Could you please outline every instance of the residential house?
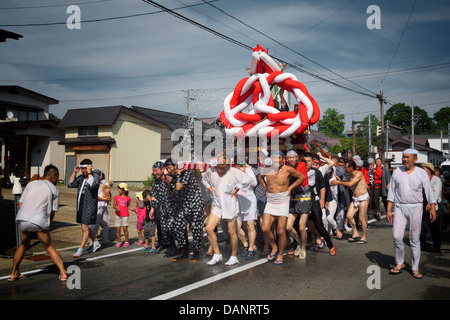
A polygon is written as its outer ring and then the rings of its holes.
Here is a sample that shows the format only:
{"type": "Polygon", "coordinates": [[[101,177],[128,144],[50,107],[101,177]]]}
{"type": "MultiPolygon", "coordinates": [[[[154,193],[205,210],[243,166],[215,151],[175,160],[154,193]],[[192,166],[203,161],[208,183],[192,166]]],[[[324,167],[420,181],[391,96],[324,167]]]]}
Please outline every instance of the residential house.
{"type": "Polygon", "coordinates": [[[205,146],[209,141],[203,141],[205,131],[212,128],[222,128],[218,124],[208,121],[204,121],[204,119],[158,110],[136,106],[132,106],[130,109],[157,121],[162,123],[167,126],[161,130],[161,159],[166,159],[171,158],[173,149],[183,138],[186,139],[188,135],[191,140],[191,150],[193,156],[194,148],[194,140],[201,142],[202,150],[203,151],[205,146]],[[180,139],[179,137],[184,131],[187,136],[180,139]],[[175,131],[181,129],[178,134],[174,134],[175,131]]]}
{"type": "MultiPolygon", "coordinates": [[[[61,169],[60,178],[64,179],[64,158],[64,147],[57,144],[64,136],[64,130],[58,127],[58,122],[49,119],[49,105],[59,104],[58,100],[27,89],[19,86],[0,86],[0,136],[1,156],[0,165],[6,178],[13,174],[26,180],[33,180],[42,176],[45,166],[51,163],[61,169]]],[[[7,185],[7,179],[4,179],[3,186],[7,185]]]]}
{"type": "MultiPolygon", "coordinates": [[[[412,147],[412,141],[410,136],[403,136],[401,132],[402,128],[390,124],[388,133],[387,134],[389,141],[389,148],[386,159],[391,159],[391,166],[396,167],[402,165],[402,152],[406,149],[412,147]]],[[[433,142],[436,135],[414,135],[414,148],[419,151],[417,163],[430,162],[436,165],[440,165],[444,160],[441,150],[435,148],[438,146],[433,142]]]]}
{"type": "Polygon", "coordinates": [[[81,160],[87,158],[92,160],[94,168],[102,169],[107,179],[115,182],[140,183],[152,175],[152,164],[161,158],[161,139],[162,131],[166,129],[166,125],[137,111],[118,104],[118,106],[113,106],[77,109],[69,109],[61,121],[60,126],[65,129],[65,138],[60,140],[60,145],[65,146],[65,160],[66,182],[71,175],[76,164],[79,164],[81,160]]]}

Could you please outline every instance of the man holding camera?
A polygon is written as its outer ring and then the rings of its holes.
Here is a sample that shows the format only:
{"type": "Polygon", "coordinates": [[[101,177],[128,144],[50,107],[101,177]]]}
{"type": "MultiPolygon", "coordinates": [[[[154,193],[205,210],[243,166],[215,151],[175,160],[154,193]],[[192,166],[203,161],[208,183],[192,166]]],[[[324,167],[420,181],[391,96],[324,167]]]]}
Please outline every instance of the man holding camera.
{"type": "Polygon", "coordinates": [[[96,219],[98,202],[98,191],[100,183],[100,177],[97,171],[98,170],[92,171],[92,161],[89,159],[84,159],[75,168],[69,180],[68,187],[71,188],[78,188],[77,197],[77,214],[76,221],[81,224],[82,234],[82,240],[77,252],[72,256],[76,258],[80,257],[83,253],[83,249],[89,237],[93,243],[92,251],[94,252],[101,246],[99,242],[95,240],[95,235],[89,227],[89,225],[96,223],[96,219]],[[77,173],[81,171],[81,175],[76,177],[77,173]]]}

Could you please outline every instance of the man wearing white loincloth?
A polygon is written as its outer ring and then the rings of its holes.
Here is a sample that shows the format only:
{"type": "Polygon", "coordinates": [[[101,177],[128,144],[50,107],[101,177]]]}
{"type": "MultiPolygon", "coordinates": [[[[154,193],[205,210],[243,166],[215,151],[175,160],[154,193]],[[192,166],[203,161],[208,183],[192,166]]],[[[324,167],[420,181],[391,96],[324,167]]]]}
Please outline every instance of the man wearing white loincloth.
{"type": "Polygon", "coordinates": [[[358,244],[367,244],[367,209],[369,204],[370,198],[368,191],[368,186],[362,172],[358,171],[355,161],[350,160],[344,164],[345,170],[350,176],[350,181],[342,181],[336,175],[336,180],[329,181],[333,185],[339,184],[347,187],[351,187],[353,192],[353,200],[348,209],[347,216],[349,222],[353,232],[353,236],[348,239],[349,242],[355,242],[358,244]],[[358,211],[359,223],[360,221],[362,232],[362,236],[359,234],[354,216],[358,211]]]}
{"type": "Polygon", "coordinates": [[[417,160],[418,151],[414,149],[407,149],[403,151],[402,160],[403,166],[396,169],[391,178],[387,201],[388,201],[386,217],[389,222],[393,223],[393,232],[396,267],[390,270],[390,274],[397,274],[401,273],[404,267],[404,247],[403,240],[405,227],[408,222],[410,227],[409,234],[411,248],[412,274],[414,278],[421,279],[422,277],[419,271],[419,263],[421,250],[420,243],[420,238],[423,208],[423,191],[425,194],[428,202],[431,206],[430,217],[431,222],[435,221],[436,217],[436,201],[434,193],[427,174],[422,168],[418,168],[414,165],[417,160]],[[394,202],[395,206],[393,214],[392,209],[394,202]]]}
{"type": "Polygon", "coordinates": [[[231,161],[225,154],[218,159],[217,166],[203,171],[203,164],[200,164],[200,169],[202,173],[202,182],[211,193],[213,197],[213,201],[211,213],[208,217],[206,228],[207,235],[214,252],[212,259],[208,263],[208,265],[214,265],[222,260],[222,255],[220,251],[216,234],[214,230],[220,221],[224,218],[228,223],[228,231],[230,239],[231,253],[230,259],[224,265],[233,265],[239,263],[237,258],[238,240],[236,225],[237,216],[239,212],[239,205],[237,197],[238,190],[246,191],[249,189],[253,181],[246,173],[230,166],[231,161]]]}
{"type": "Polygon", "coordinates": [[[284,155],[280,152],[272,154],[272,166],[261,173],[258,179],[267,192],[267,203],[264,212],[262,226],[262,231],[271,248],[271,251],[268,256],[268,260],[278,265],[283,264],[284,260],[283,254],[286,246],[286,225],[289,213],[290,198],[291,190],[301,184],[307,178],[293,167],[284,164],[284,155]],[[277,221],[277,230],[278,245],[275,241],[271,228],[276,219],[277,221]],[[289,176],[298,179],[289,186],[289,176]]]}

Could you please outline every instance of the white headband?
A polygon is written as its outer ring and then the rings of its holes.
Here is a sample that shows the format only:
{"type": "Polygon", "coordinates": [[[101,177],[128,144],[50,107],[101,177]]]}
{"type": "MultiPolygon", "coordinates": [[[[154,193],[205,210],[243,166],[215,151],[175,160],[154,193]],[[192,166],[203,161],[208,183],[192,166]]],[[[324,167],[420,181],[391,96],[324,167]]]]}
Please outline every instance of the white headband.
{"type": "Polygon", "coordinates": [[[85,164],[83,165],[80,164],[79,167],[82,168],[86,168],[89,166],[85,164]]]}
{"type": "Polygon", "coordinates": [[[411,154],[418,155],[419,152],[415,149],[407,149],[403,151],[403,154],[411,154]]]}

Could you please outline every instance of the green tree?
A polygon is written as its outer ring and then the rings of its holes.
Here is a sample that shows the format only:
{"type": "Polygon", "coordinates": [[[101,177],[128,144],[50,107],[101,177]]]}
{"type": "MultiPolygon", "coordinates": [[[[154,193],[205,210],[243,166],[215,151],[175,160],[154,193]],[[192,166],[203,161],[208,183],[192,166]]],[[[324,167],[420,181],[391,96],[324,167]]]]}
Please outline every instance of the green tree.
{"type": "MultiPolygon", "coordinates": [[[[385,116],[385,120],[389,120],[389,123],[397,126],[402,128],[402,133],[405,135],[411,134],[412,129],[411,122],[412,111],[411,107],[403,103],[397,103],[387,110],[385,116]]],[[[414,134],[423,134],[432,133],[436,130],[432,119],[425,110],[417,106],[414,106],[414,115],[416,120],[414,128],[414,134]]]]}
{"type": "Polygon", "coordinates": [[[381,126],[381,121],[375,115],[371,114],[369,115],[363,119],[362,123],[359,124],[356,131],[356,137],[358,137],[364,139],[367,143],[368,146],[369,144],[369,116],[370,118],[370,122],[371,144],[374,146],[380,146],[381,142],[381,136],[376,136],[377,126],[381,126]]]}
{"type": "Polygon", "coordinates": [[[53,120],[57,122],[60,122],[61,120],[61,119],[54,115],[55,114],[49,113],[49,120],[53,120]]]}
{"type": "Polygon", "coordinates": [[[434,119],[435,125],[436,133],[439,133],[441,129],[442,130],[444,131],[442,132],[448,134],[448,123],[450,123],[450,107],[446,107],[442,108],[434,114],[433,121],[434,119]]]}
{"type": "MultiPolygon", "coordinates": [[[[341,153],[342,157],[347,158],[348,152],[352,153],[353,145],[353,139],[348,137],[340,139],[338,143],[328,148],[328,153],[334,155],[338,155],[338,153],[341,153]]],[[[355,136],[355,150],[356,154],[360,156],[363,160],[368,158],[368,143],[365,138],[355,136]]]]}
{"type": "Polygon", "coordinates": [[[345,127],[345,115],[339,113],[336,109],[332,108],[328,108],[324,113],[321,120],[317,122],[318,127],[318,131],[330,137],[342,137],[345,127]]]}

